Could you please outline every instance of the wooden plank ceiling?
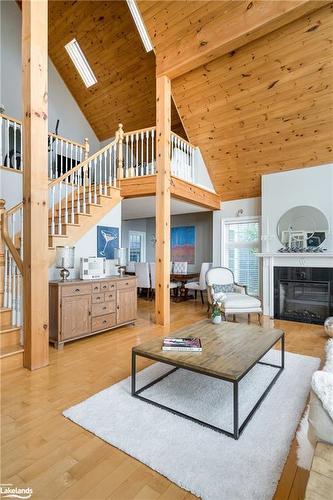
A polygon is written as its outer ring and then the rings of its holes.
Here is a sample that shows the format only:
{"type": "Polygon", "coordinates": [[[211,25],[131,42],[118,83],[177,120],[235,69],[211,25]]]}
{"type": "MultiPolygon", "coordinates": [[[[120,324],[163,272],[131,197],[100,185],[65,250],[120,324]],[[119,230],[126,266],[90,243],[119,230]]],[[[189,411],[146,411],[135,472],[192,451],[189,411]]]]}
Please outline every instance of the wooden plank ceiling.
{"type": "MultiPolygon", "coordinates": [[[[56,67],[99,139],[104,140],[113,136],[118,127],[119,122],[123,122],[125,132],[155,125],[155,56],[153,52],[146,53],[125,1],[50,1],[49,3],[49,54],[56,67]],[[87,90],[63,46],[74,38],[77,39],[98,80],[97,84],[87,90]]],[[[173,105],[172,116],[172,129],[180,135],[187,138],[176,110],[173,105]]]]}
{"type": "MultiPolygon", "coordinates": [[[[260,195],[260,178],[262,174],[322,164],[332,161],[333,118],[332,87],[333,78],[332,55],[332,3],[327,5],[189,72],[173,80],[172,85],[174,99],[190,141],[200,147],[214,185],[223,201],[260,195]]],[[[235,12],[242,3],[244,9],[249,9],[254,2],[150,2],[140,1],[139,5],[157,53],[157,61],[165,62],[177,43],[181,47],[182,40],[195,30],[199,33],[201,28],[222,13],[226,24],[234,21],[235,12]]],[[[193,51],[196,50],[197,37],[193,36],[193,51]]]]}

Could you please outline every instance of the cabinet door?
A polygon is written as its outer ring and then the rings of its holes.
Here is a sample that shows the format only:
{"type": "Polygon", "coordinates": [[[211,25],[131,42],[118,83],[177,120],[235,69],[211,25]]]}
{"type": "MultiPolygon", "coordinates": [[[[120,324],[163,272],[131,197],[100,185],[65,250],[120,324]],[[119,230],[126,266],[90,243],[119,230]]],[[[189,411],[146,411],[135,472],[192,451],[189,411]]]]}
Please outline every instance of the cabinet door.
{"type": "Polygon", "coordinates": [[[61,339],[64,340],[75,337],[85,335],[91,332],[91,298],[90,294],[85,296],[75,296],[63,298],[62,305],[61,339]]]}
{"type": "Polygon", "coordinates": [[[135,286],[130,288],[117,290],[117,324],[122,323],[128,322],[136,319],[137,307],[137,290],[135,286]]]}

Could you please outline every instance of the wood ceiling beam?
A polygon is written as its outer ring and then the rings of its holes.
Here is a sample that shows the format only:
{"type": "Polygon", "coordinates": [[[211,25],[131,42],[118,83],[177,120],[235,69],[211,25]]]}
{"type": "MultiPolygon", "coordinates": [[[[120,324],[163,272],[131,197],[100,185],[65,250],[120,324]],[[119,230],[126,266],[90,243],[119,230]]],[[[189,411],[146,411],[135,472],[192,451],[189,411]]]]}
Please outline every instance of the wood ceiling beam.
{"type": "Polygon", "coordinates": [[[329,3],[329,1],[298,0],[288,1],[261,0],[253,1],[238,2],[237,8],[233,11],[234,15],[224,22],[224,11],[222,3],[219,13],[202,25],[198,22],[194,24],[181,39],[177,38],[166,47],[157,45],[156,49],[157,65],[157,76],[166,75],[170,78],[174,79],[194,69],[237,49],[242,46],[267,34],[307,14],[312,12],[329,3]]]}

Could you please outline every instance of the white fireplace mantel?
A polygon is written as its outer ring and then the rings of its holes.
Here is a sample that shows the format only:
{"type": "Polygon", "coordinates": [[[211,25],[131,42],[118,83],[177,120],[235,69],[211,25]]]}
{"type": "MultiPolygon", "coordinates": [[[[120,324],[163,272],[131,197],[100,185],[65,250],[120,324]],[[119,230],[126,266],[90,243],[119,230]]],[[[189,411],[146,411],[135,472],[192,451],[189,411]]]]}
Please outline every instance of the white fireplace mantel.
{"type": "Polygon", "coordinates": [[[333,268],[333,253],[329,252],[316,253],[297,253],[263,252],[255,254],[259,257],[263,259],[263,311],[264,315],[269,315],[272,319],[274,316],[274,267],[280,266],[293,267],[326,267],[333,268]]]}

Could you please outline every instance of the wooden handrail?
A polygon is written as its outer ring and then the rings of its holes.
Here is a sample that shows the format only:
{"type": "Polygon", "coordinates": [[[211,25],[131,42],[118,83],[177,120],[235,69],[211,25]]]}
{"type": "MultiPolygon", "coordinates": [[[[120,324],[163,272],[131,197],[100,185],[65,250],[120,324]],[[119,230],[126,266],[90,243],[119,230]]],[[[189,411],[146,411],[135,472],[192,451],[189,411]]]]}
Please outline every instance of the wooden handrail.
{"type": "Polygon", "coordinates": [[[187,144],[192,148],[196,148],[196,146],[192,144],[188,141],[184,139],[180,136],[172,131],[171,130],[171,135],[172,135],[178,138],[183,142],[187,144]]]}
{"type": "Polygon", "coordinates": [[[10,209],[4,212],[8,216],[15,212],[20,208],[23,207],[23,202],[19,202],[19,203],[15,205],[10,209]]]}
{"type": "Polygon", "coordinates": [[[101,149],[88,158],[84,160],[80,163],[65,173],[60,177],[50,182],[48,186],[50,188],[60,183],[68,177],[72,175],[77,171],[92,161],[111,147],[115,145],[117,141],[115,140],[105,146],[101,149]]]}
{"type": "Polygon", "coordinates": [[[22,123],[22,121],[5,114],[1,113],[0,112],[0,117],[12,122],[15,122],[21,125],[22,123]]]}
{"type": "Polygon", "coordinates": [[[153,127],[149,127],[142,129],[138,129],[133,131],[127,132],[124,133],[124,137],[127,136],[138,134],[142,133],[140,132],[145,132],[149,131],[156,130],[156,126],[151,126],[153,127]]]}
{"type": "Polygon", "coordinates": [[[8,211],[7,213],[6,211],[2,213],[1,218],[1,231],[2,237],[4,242],[8,248],[21,274],[23,275],[23,262],[14,244],[14,243],[10,237],[8,231],[8,211]]]}

